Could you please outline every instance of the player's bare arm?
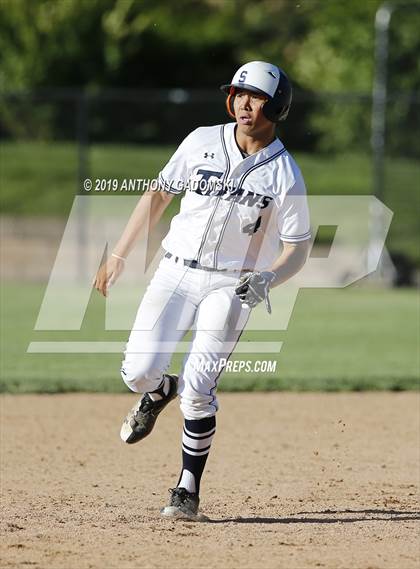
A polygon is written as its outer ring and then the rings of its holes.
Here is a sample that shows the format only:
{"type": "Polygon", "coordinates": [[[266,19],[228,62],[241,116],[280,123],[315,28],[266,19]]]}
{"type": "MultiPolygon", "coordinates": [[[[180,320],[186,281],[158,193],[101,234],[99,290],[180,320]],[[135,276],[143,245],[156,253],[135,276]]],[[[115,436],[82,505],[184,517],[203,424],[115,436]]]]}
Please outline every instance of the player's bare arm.
{"type": "Polygon", "coordinates": [[[145,193],[140,199],[111,255],[102,265],[98,271],[94,281],[93,285],[102,295],[106,297],[108,293],[108,289],[117,279],[123,271],[125,260],[137,241],[139,235],[145,227],[153,228],[157,224],[166,208],[174,196],[164,191],[150,192],[145,193]]]}
{"type": "Polygon", "coordinates": [[[305,264],[308,255],[310,239],[296,243],[283,242],[283,252],[273,264],[270,270],[275,276],[271,283],[270,288],[277,286],[285,282],[298,273],[305,264]]]}

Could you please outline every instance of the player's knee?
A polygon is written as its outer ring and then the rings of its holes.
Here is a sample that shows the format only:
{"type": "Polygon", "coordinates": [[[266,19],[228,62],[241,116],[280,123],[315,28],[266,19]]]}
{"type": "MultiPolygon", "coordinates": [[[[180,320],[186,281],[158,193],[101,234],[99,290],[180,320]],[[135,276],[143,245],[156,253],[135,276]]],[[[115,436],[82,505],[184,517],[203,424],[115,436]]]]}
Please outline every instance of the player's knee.
{"type": "Polygon", "coordinates": [[[193,420],[214,416],[218,409],[218,403],[215,396],[197,393],[193,394],[186,396],[181,395],[180,400],[180,407],[184,418],[193,420]]]}
{"type": "Polygon", "coordinates": [[[131,391],[140,393],[142,390],[141,386],[143,378],[135,373],[129,372],[125,368],[121,368],[121,376],[124,382],[129,388],[131,391]]]}
{"type": "Polygon", "coordinates": [[[152,358],[143,358],[129,361],[125,360],[123,363],[121,370],[121,375],[124,382],[133,392],[142,393],[149,391],[153,391],[161,380],[163,371],[156,365],[156,361],[152,358]]]}

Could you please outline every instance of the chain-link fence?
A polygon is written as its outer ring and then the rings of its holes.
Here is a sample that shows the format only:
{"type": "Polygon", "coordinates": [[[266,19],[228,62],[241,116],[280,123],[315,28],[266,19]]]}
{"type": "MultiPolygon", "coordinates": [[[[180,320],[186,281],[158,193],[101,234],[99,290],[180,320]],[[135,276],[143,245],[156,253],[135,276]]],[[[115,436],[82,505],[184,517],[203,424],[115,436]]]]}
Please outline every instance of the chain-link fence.
{"type": "MultiPolygon", "coordinates": [[[[95,93],[74,89],[45,89],[34,92],[2,94],[0,100],[0,137],[4,140],[14,139],[49,140],[77,140],[83,144],[87,139],[92,143],[107,142],[129,144],[176,144],[193,129],[200,125],[221,123],[227,119],[224,110],[224,95],[216,91],[175,89],[107,90],[95,93]]],[[[314,93],[298,91],[294,93],[293,105],[287,121],[281,125],[281,131],[291,150],[305,151],[350,152],[370,151],[371,111],[371,93],[314,93]]],[[[419,132],[420,128],[420,94],[401,92],[388,95],[387,116],[387,151],[394,156],[417,157],[420,152],[419,132]]]]}

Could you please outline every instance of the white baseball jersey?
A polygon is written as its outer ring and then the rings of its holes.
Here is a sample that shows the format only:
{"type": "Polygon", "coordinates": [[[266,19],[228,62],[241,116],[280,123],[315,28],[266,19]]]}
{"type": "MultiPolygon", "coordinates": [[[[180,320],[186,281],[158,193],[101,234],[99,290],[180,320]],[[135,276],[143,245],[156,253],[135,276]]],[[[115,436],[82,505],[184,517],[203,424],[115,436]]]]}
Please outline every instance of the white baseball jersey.
{"type": "Polygon", "coordinates": [[[256,153],[244,158],[235,139],[235,123],[208,127],[200,127],[187,136],[158,176],[161,188],[172,193],[186,192],[181,201],[179,213],[172,219],[170,229],[162,244],[165,250],[184,259],[195,260],[205,267],[216,269],[240,270],[244,269],[267,270],[280,253],[280,241],[295,242],[310,239],[310,226],[305,186],[300,170],[279,139],[275,139],[271,144],[256,153]]]}

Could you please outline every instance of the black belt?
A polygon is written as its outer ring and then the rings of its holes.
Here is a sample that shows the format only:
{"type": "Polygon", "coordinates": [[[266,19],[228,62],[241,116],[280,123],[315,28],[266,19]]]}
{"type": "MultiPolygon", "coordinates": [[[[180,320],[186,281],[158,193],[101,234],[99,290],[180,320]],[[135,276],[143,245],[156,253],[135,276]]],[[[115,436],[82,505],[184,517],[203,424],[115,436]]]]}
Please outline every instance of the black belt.
{"type": "MultiPolygon", "coordinates": [[[[216,269],[209,267],[201,265],[198,261],[194,260],[190,260],[182,259],[184,265],[190,268],[198,269],[206,271],[214,271],[221,272],[229,270],[227,269],[216,269]]],[[[177,262],[182,258],[175,256],[170,252],[166,252],[164,256],[164,257],[169,259],[170,258],[174,257],[176,263],[177,262]]]]}

